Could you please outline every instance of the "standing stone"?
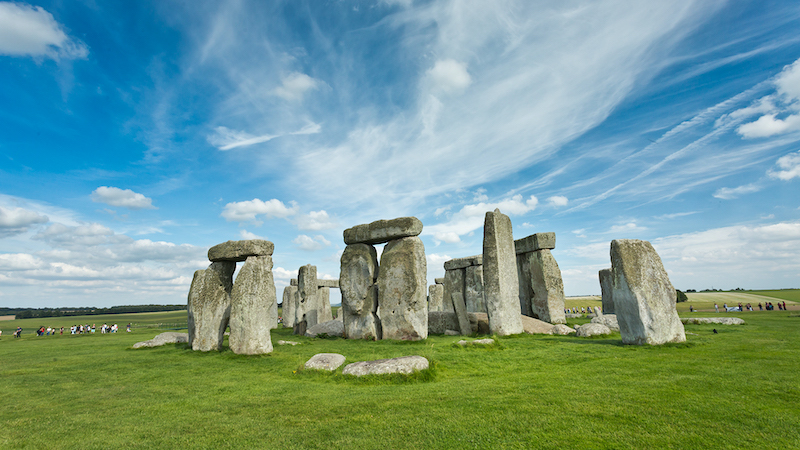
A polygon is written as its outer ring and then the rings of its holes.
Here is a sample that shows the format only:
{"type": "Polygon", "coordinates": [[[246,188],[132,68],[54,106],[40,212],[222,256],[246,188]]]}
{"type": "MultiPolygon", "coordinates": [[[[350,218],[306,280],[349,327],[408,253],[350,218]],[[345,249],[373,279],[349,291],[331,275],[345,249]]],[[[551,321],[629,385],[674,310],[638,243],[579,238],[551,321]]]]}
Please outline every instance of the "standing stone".
{"type": "Polygon", "coordinates": [[[564,309],[565,304],[563,283],[560,269],[555,259],[549,249],[543,249],[525,254],[529,260],[530,277],[530,283],[534,295],[531,304],[531,309],[534,317],[552,324],[561,324],[566,323],[564,309]]]}
{"type": "Polygon", "coordinates": [[[271,256],[250,256],[246,260],[233,285],[231,296],[230,329],[229,346],[234,353],[250,355],[271,353],[273,349],[270,334],[270,330],[277,318],[277,309],[273,318],[273,307],[277,305],[276,293],[272,271],[273,264],[271,256]]]}
{"type": "Polygon", "coordinates": [[[483,265],[473,265],[465,268],[465,288],[464,293],[466,308],[467,312],[477,312],[486,313],[486,306],[484,296],[483,265]]]}
{"type": "Polygon", "coordinates": [[[465,289],[465,271],[460,269],[455,269],[451,270],[446,270],[444,279],[443,290],[443,311],[448,312],[456,312],[453,308],[453,302],[449,299],[458,298],[461,302],[465,303],[464,291],[465,289]]]}
{"type": "Polygon", "coordinates": [[[467,314],[466,305],[462,302],[455,295],[451,296],[459,327],[459,333],[462,335],[467,335],[471,334],[471,330],[469,318],[467,314]]]}
{"type": "Polygon", "coordinates": [[[444,309],[443,303],[444,287],[442,284],[434,284],[429,286],[428,305],[428,311],[443,311],[444,309]]]}
{"type": "Polygon", "coordinates": [[[417,340],[426,339],[428,332],[428,316],[426,296],[426,276],[427,272],[424,245],[417,236],[390,241],[385,247],[381,256],[378,280],[378,299],[383,339],[404,340],[417,340]]]}
{"type": "Polygon", "coordinates": [[[282,321],[284,327],[292,328],[295,324],[295,312],[297,300],[298,290],[296,285],[289,285],[284,288],[282,300],[282,321]]]}
{"type": "Polygon", "coordinates": [[[316,297],[317,303],[318,319],[318,323],[323,323],[328,321],[333,320],[333,316],[331,307],[330,302],[330,287],[326,286],[318,287],[316,297]]]}
{"type": "Polygon", "coordinates": [[[299,268],[298,279],[298,302],[296,306],[295,317],[294,334],[304,334],[306,329],[318,323],[317,298],[317,267],[309,264],[299,268]]]}
{"type": "Polygon", "coordinates": [[[193,351],[201,351],[222,350],[224,334],[229,322],[231,303],[232,277],[236,267],[236,262],[213,262],[207,269],[195,271],[188,297],[188,320],[189,336],[193,351]]]}
{"type": "Polygon", "coordinates": [[[611,244],[611,260],[612,264],[614,309],[618,322],[623,343],[640,345],[644,344],[657,345],[669,342],[685,342],[684,328],[676,311],[676,291],[670,281],[659,256],[649,242],[638,240],[614,240],[611,244]]]}
{"type": "Polygon", "coordinates": [[[534,295],[531,280],[531,274],[529,253],[519,253],[516,255],[517,263],[519,289],[519,296],[520,310],[521,314],[530,317],[535,317],[532,308],[532,302],[534,295]]]}
{"type": "Polygon", "coordinates": [[[343,321],[345,337],[351,339],[368,339],[377,340],[381,338],[380,323],[376,314],[378,304],[377,287],[375,283],[379,270],[376,250],[372,245],[362,244],[351,244],[346,247],[342,255],[339,283],[342,297],[342,307],[339,311],[343,321]]]}
{"type": "Polygon", "coordinates": [[[599,270],[599,280],[601,288],[602,304],[602,310],[604,314],[615,314],[614,310],[613,295],[613,282],[612,269],[610,268],[599,270]]]}
{"type": "Polygon", "coordinates": [[[490,328],[492,332],[500,336],[523,333],[523,328],[519,308],[519,287],[512,227],[509,217],[501,213],[498,208],[493,212],[487,212],[485,217],[483,251],[484,292],[486,302],[490,328]]]}
{"type": "Polygon", "coordinates": [[[392,240],[408,237],[418,236],[422,232],[423,226],[422,222],[415,217],[402,217],[390,220],[379,220],[368,224],[360,225],[344,230],[343,234],[345,245],[361,243],[368,244],[377,244],[386,243],[392,240]]]}

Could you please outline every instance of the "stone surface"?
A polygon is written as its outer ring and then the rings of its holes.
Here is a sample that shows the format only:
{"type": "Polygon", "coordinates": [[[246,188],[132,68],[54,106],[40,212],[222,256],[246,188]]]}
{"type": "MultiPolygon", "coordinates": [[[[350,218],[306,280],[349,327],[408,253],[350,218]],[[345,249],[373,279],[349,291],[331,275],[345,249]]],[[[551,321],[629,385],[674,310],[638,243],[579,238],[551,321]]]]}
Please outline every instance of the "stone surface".
{"type": "Polygon", "coordinates": [[[310,358],[304,365],[304,369],[315,370],[322,370],[333,371],[340,367],[344,362],[346,358],[343,355],[335,353],[319,353],[310,358]]]}
{"type": "Polygon", "coordinates": [[[484,294],[483,265],[474,265],[467,267],[464,271],[464,295],[467,312],[479,312],[483,313],[487,312],[484,294]]]}
{"type": "Polygon", "coordinates": [[[444,309],[443,303],[444,293],[444,286],[441,284],[433,284],[428,287],[429,294],[428,295],[428,311],[443,311],[444,309]]]}
{"type": "Polygon", "coordinates": [[[459,328],[458,321],[455,312],[435,311],[428,311],[428,326],[429,334],[444,334],[448,330],[454,330],[459,328]]]}
{"type": "Polygon", "coordinates": [[[495,212],[486,212],[484,228],[483,257],[484,292],[491,331],[500,336],[523,333],[523,329],[520,316],[519,301],[519,288],[512,228],[510,219],[495,208],[495,212]]]}
{"type": "Polygon", "coordinates": [[[228,326],[230,314],[231,300],[230,296],[233,285],[233,273],[236,267],[236,262],[213,262],[207,269],[195,271],[188,296],[188,307],[187,305],[189,337],[193,350],[202,351],[221,350],[225,330],[228,326]]]}
{"type": "Polygon", "coordinates": [[[743,319],[734,317],[713,317],[709,318],[681,318],[682,323],[687,324],[713,324],[736,325],[742,325],[746,323],[743,319]]]}
{"type": "Polygon", "coordinates": [[[685,342],[684,328],[676,311],[676,291],[670,281],[659,256],[649,242],[638,240],[614,240],[611,244],[611,253],[613,284],[613,308],[618,320],[623,343],[640,345],[645,344],[658,345],[670,342],[685,342]]]}
{"type": "Polygon", "coordinates": [[[598,272],[599,280],[601,288],[601,292],[602,310],[604,314],[615,314],[613,300],[613,277],[611,267],[606,269],[603,269],[598,272]]]}
{"type": "Polygon", "coordinates": [[[290,279],[290,286],[298,286],[298,280],[297,278],[294,278],[290,279]]]}
{"type": "Polygon", "coordinates": [[[257,240],[249,240],[229,241],[217,245],[210,248],[208,252],[208,259],[213,262],[224,261],[240,262],[244,261],[251,256],[272,256],[274,249],[274,244],[269,241],[255,239],[257,240]]]}
{"type": "Polygon", "coordinates": [[[453,302],[450,300],[454,295],[460,298],[462,302],[465,302],[464,296],[465,284],[465,271],[458,269],[445,271],[445,274],[443,288],[443,311],[456,312],[453,308],[453,302]]]}
{"type": "Polygon", "coordinates": [[[558,324],[553,326],[551,334],[558,335],[568,335],[572,333],[576,333],[576,330],[564,324],[558,324]]]}
{"type": "Polygon", "coordinates": [[[317,284],[318,288],[324,288],[322,287],[331,288],[340,288],[339,280],[318,279],[317,284]]]}
{"type": "Polygon", "coordinates": [[[298,272],[298,301],[296,305],[295,316],[295,334],[304,334],[305,330],[319,323],[318,312],[317,307],[319,302],[317,296],[318,291],[317,284],[317,267],[309,264],[301,267],[298,272]]]}
{"type": "Polygon", "coordinates": [[[423,226],[421,221],[415,217],[402,217],[390,220],[380,220],[367,224],[360,225],[344,230],[343,235],[345,244],[349,245],[361,243],[366,244],[377,244],[386,243],[393,240],[408,237],[418,236],[422,232],[423,226]]]}
{"type": "Polygon", "coordinates": [[[152,347],[162,346],[166,344],[183,343],[189,342],[188,333],[172,332],[166,332],[160,334],[149,340],[136,343],[132,346],[135,349],[147,347],[147,348],[152,347]]]}
{"type": "Polygon", "coordinates": [[[534,317],[531,304],[534,296],[531,283],[530,260],[527,253],[516,254],[519,289],[518,287],[520,310],[521,314],[525,316],[534,317]]]}
{"type": "Polygon", "coordinates": [[[616,315],[612,314],[604,314],[591,319],[591,323],[598,323],[602,324],[606,326],[613,331],[618,331],[619,333],[620,329],[616,315]]]}
{"type": "Polygon", "coordinates": [[[307,329],[304,336],[311,337],[317,337],[317,335],[322,334],[329,336],[343,337],[344,333],[344,329],[343,322],[339,320],[332,320],[321,323],[319,323],[307,329]]]}
{"type": "Polygon", "coordinates": [[[297,294],[298,296],[298,290],[296,285],[289,285],[284,288],[282,299],[282,322],[284,327],[292,328],[295,324],[296,317],[295,315],[296,305],[298,301],[297,294]]]}
{"type": "Polygon", "coordinates": [[[523,327],[524,332],[528,334],[552,334],[553,324],[549,323],[527,316],[521,315],[521,320],[523,327]]]}
{"type": "Polygon", "coordinates": [[[461,335],[467,335],[471,334],[471,329],[469,320],[465,304],[455,295],[451,295],[451,300],[453,304],[457,319],[458,323],[458,329],[461,335]]]}
{"type": "Polygon", "coordinates": [[[521,254],[546,249],[554,249],[555,247],[556,237],[554,232],[545,232],[543,233],[537,233],[515,241],[515,250],[516,254],[521,254]]]}
{"type": "Polygon", "coordinates": [[[444,283],[444,279],[443,277],[441,278],[435,278],[434,280],[435,284],[439,285],[443,285],[444,283]]]}
{"type": "Polygon", "coordinates": [[[382,339],[405,340],[418,340],[426,338],[428,331],[427,288],[426,279],[427,271],[424,244],[417,236],[394,240],[388,243],[383,250],[380,261],[380,271],[377,282],[378,288],[379,317],[381,322],[382,339]]]}
{"type": "Polygon", "coordinates": [[[566,315],[565,313],[565,318],[569,319],[570,318],[582,318],[583,316],[583,314],[577,313],[567,313],[566,315]]]}
{"type": "Polygon", "coordinates": [[[293,345],[291,346],[299,345],[299,342],[293,341],[282,340],[278,340],[277,343],[279,345],[293,345]]]}
{"type": "Polygon", "coordinates": [[[599,335],[607,335],[613,332],[606,326],[602,324],[596,323],[588,323],[582,325],[577,329],[576,336],[581,337],[587,337],[599,335]]]}
{"type": "Polygon", "coordinates": [[[444,270],[450,270],[461,269],[466,268],[470,266],[482,265],[482,255],[477,255],[461,258],[457,258],[449,260],[444,263],[444,270]]]}
{"type": "Polygon", "coordinates": [[[404,374],[411,374],[415,371],[425,370],[429,367],[429,363],[427,359],[421,356],[407,356],[397,358],[357,362],[349,364],[343,369],[342,373],[346,375],[362,376],[366,375],[387,374],[399,373],[404,374]]]}
{"type": "Polygon", "coordinates": [[[495,343],[494,339],[488,338],[484,339],[480,339],[471,341],[463,340],[458,341],[456,344],[461,346],[476,345],[490,345],[495,343]]]}
{"type": "Polygon", "coordinates": [[[333,315],[330,300],[330,287],[324,286],[318,288],[316,298],[316,307],[318,312],[317,317],[318,323],[320,323],[333,320],[333,315]]]}
{"type": "Polygon", "coordinates": [[[342,317],[344,325],[344,336],[350,339],[368,339],[377,340],[381,338],[380,323],[376,314],[378,305],[377,290],[375,283],[379,270],[376,250],[373,246],[365,244],[353,244],[346,246],[340,261],[340,276],[339,281],[342,298],[342,307],[339,313],[342,317]]]}
{"type": "Polygon", "coordinates": [[[459,336],[460,334],[460,332],[455,330],[447,329],[449,330],[445,330],[444,335],[451,336],[459,336]]]}
{"type": "Polygon", "coordinates": [[[473,333],[482,334],[492,334],[489,326],[488,315],[487,313],[468,313],[469,318],[471,327],[473,333]]]}
{"type": "Polygon", "coordinates": [[[534,295],[531,301],[531,310],[534,318],[555,324],[566,322],[564,310],[565,304],[563,283],[560,269],[555,259],[547,248],[525,254],[529,262],[530,278],[530,289],[534,295]]]}
{"type": "Polygon", "coordinates": [[[273,264],[271,256],[249,256],[243,266],[233,285],[231,296],[230,329],[229,347],[236,354],[250,355],[270,353],[273,349],[270,332],[277,324],[277,299],[272,270],[273,264]]]}

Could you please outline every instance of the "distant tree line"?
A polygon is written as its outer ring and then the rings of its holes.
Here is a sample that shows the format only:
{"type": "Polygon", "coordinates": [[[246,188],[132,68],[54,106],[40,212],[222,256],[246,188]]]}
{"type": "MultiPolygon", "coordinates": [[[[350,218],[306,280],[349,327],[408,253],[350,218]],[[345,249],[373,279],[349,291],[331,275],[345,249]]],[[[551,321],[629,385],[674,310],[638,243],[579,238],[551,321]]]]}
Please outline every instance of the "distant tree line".
{"type": "Polygon", "coordinates": [[[0,315],[7,310],[6,315],[10,315],[12,310],[16,319],[55,317],[87,315],[121,314],[128,313],[156,312],[186,310],[187,305],[128,305],[124,306],[116,306],[108,308],[95,308],[91,307],[75,308],[68,307],[60,308],[37,308],[20,309],[0,308],[0,315]]]}

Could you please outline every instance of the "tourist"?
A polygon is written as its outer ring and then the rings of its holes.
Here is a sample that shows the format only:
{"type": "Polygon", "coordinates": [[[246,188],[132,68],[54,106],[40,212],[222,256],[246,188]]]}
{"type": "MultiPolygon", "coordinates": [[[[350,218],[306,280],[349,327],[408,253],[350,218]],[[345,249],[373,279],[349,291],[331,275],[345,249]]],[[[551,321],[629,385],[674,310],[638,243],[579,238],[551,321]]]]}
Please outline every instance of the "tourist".
{"type": "Polygon", "coordinates": [[[787,309],[787,307],[785,301],[783,301],[783,308],[785,312],[787,309]]]}
{"type": "Polygon", "coordinates": [[[718,313],[719,311],[718,304],[715,302],[714,304],[715,312],[718,313]]]}
{"type": "Polygon", "coordinates": [[[131,323],[129,323],[130,324],[127,324],[126,332],[127,330],[127,332],[131,332],[131,323]]]}
{"type": "Polygon", "coordinates": [[[741,302],[739,302],[738,307],[738,311],[744,311],[743,307],[741,302]]]}
{"type": "Polygon", "coordinates": [[[693,307],[694,306],[690,305],[690,312],[694,312],[693,307]]]}
{"type": "Polygon", "coordinates": [[[763,308],[762,303],[759,302],[758,306],[760,311],[763,311],[763,308]]]}
{"type": "Polygon", "coordinates": [[[727,303],[724,303],[723,305],[725,312],[728,312],[728,307],[727,303]]]}
{"type": "Polygon", "coordinates": [[[16,330],[13,335],[16,339],[17,338],[21,337],[22,329],[22,328],[18,326],[16,330]]]}

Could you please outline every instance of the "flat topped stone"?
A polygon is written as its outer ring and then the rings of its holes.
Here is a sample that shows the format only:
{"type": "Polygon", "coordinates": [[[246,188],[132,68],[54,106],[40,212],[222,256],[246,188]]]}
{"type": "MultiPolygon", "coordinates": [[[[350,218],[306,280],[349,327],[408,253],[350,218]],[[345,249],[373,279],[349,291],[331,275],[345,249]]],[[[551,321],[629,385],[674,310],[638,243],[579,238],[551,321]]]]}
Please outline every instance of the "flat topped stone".
{"type": "Polygon", "coordinates": [[[577,330],[575,334],[579,337],[586,337],[608,335],[612,333],[612,330],[603,324],[597,323],[589,323],[581,325],[577,330]]]}
{"type": "Polygon", "coordinates": [[[427,359],[421,356],[406,356],[396,358],[371,361],[363,361],[350,364],[343,369],[342,374],[349,375],[360,376],[374,374],[390,374],[395,373],[410,374],[418,370],[424,370],[429,367],[429,363],[427,359]]]}
{"type": "Polygon", "coordinates": [[[250,256],[272,256],[274,249],[274,243],[264,240],[241,240],[239,241],[229,241],[211,247],[208,252],[208,257],[210,261],[215,262],[222,261],[243,262],[250,256]]]}
{"type": "Polygon", "coordinates": [[[711,317],[707,318],[681,318],[682,323],[687,324],[712,324],[735,325],[742,325],[746,322],[743,319],[734,317],[711,317]]]}
{"type": "Polygon", "coordinates": [[[345,359],[344,355],[333,353],[319,353],[310,358],[304,365],[305,369],[334,371],[344,363],[345,359]]]}
{"type": "Polygon", "coordinates": [[[474,345],[490,345],[495,343],[494,339],[488,338],[484,339],[480,339],[471,341],[464,340],[457,341],[457,345],[463,346],[474,345]]]}
{"type": "Polygon", "coordinates": [[[360,225],[344,230],[343,235],[345,244],[349,245],[358,243],[373,244],[379,244],[406,237],[418,236],[422,232],[423,226],[422,222],[415,217],[402,217],[390,220],[380,220],[367,224],[360,225]]]}
{"type": "Polygon", "coordinates": [[[332,288],[336,288],[338,289],[340,287],[339,280],[337,279],[330,280],[328,279],[318,279],[317,282],[317,286],[318,288],[325,287],[332,288]]]}
{"type": "Polygon", "coordinates": [[[344,336],[344,326],[342,320],[337,320],[335,319],[330,321],[322,322],[308,328],[305,333],[305,336],[310,337],[316,337],[321,334],[333,337],[333,336],[340,337],[344,336]]]}
{"type": "Polygon", "coordinates": [[[554,249],[556,240],[555,232],[545,232],[543,233],[536,233],[521,239],[515,240],[515,250],[516,254],[521,254],[544,249],[554,249]]]}
{"type": "Polygon", "coordinates": [[[167,344],[182,343],[188,343],[188,333],[172,332],[166,332],[160,334],[149,340],[137,343],[133,345],[133,349],[162,346],[167,344]]]}
{"type": "Polygon", "coordinates": [[[441,277],[443,278],[435,278],[434,280],[435,284],[441,285],[445,284],[444,283],[445,278],[441,277]]]}
{"type": "Polygon", "coordinates": [[[445,262],[444,265],[445,270],[453,270],[465,268],[471,266],[477,266],[483,264],[483,255],[469,256],[471,257],[456,258],[445,262]]]}

